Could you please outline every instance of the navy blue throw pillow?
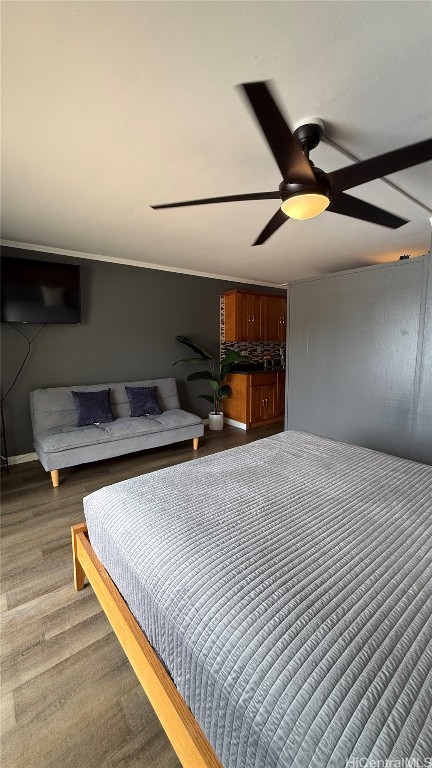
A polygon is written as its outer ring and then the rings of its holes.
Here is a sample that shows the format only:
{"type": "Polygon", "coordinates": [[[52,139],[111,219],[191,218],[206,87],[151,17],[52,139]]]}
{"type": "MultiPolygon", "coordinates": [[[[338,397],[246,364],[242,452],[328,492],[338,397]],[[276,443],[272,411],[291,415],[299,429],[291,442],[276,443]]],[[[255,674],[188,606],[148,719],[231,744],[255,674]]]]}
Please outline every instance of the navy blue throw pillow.
{"type": "Polygon", "coordinates": [[[106,423],[114,421],[110,401],[110,393],[111,389],[90,392],[84,392],[72,391],[73,399],[78,411],[78,417],[77,426],[79,427],[93,424],[106,423]]]}
{"type": "Polygon", "coordinates": [[[150,416],[160,415],[162,412],[159,405],[157,397],[157,386],[143,387],[134,387],[124,386],[130,403],[131,411],[131,417],[150,416]]]}

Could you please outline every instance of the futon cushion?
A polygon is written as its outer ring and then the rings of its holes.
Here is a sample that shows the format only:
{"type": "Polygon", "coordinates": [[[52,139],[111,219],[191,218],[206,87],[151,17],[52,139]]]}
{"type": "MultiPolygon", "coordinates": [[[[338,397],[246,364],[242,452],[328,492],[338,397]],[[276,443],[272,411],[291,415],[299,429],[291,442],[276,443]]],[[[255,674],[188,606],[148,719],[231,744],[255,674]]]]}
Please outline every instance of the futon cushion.
{"type": "Polygon", "coordinates": [[[45,454],[52,454],[60,452],[93,445],[137,437],[143,437],[159,432],[174,431],[197,425],[202,423],[200,417],[178,409],[169,409],[157,417],[123,417],[115,420],[110,423],[101,423],[97,426],[93,425],[82,427],[67,427],[38,434],[35,440],[45,454]]]}
{"type": "Polygon", "coordinates": [[[164,412],[156,419],[163,427],[166,430],[176,429],[191,426],[202,423],[202,419],[198,416],[180,409],[170,409],[164,412]]]}
{"type": "Polygon", "coordinates": [[[162,411],[159,405],[157,394],[157,387],[153,386],[147,387],[135,387],[125,386],[126,393],[130,403],[131,411],[131,417],[152,416],[162,415],[162,411]]]}
{"type": "Polygon", "coordinates": [[[106,423],[114,421],[110,401],[110,396],[111,388],[92,392],[80,392],[72,390],[72,394],[78,413],[77,426],[79,427],[102,423],[106,423]]]}

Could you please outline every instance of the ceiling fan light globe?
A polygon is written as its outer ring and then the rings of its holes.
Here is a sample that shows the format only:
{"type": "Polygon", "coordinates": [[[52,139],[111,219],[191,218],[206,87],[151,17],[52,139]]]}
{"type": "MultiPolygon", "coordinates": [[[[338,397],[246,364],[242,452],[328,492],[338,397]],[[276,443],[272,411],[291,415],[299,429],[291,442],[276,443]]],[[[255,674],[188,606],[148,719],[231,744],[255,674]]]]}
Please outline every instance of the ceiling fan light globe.
{"type": "Polygon", "coordinates": [[[288,217],[299,220],[304,220],[315,217],[323,212],[330,205],[330,200],[326,195],[317,193],[300,193],[291,196],[282,202],[281,209],[288,217]]]}

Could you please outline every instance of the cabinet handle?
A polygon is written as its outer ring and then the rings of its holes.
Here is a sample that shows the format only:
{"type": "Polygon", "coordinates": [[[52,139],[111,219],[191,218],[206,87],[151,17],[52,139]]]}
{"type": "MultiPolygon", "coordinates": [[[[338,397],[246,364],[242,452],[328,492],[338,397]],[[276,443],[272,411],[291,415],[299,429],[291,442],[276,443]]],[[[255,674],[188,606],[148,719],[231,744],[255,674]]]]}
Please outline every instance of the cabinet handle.
{"type": "Polygon", "coordinates": [[[265,401],[263,399],[261,402],[262,407],[263,406],[265,405],[265,401]]]}
{"type": "Polygon", "coordinates": [[[254,315],[251,315],[251,321],[254,322],[254,315]]]}

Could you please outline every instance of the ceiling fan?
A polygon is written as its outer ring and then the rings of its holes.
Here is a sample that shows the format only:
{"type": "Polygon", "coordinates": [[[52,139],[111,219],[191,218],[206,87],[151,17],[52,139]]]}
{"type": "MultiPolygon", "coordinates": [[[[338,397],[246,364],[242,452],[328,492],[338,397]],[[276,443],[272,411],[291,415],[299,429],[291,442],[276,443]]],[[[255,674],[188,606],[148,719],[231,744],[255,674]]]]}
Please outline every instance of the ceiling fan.
{"type": "Polygon", "coordinates": [[[290,218],[303,220],[317,216],[326,210],[395,229],[407,223],[407,220],[345,193],[346,190],[432,159],[432,138],[362,161],[328,173],[316,167],[309,157],[309,152],[318,145],[323,133],[323,123],[318,119],[313,119],[292,131],[283,116],[272,93],[268,82],[253,82],[240,85],[267,141],[282,175],[282,180],[278,191],[234,195],[150,206],[154,209],[171,208],[227,202],[267,199],[279,199],[283,203],[252,245],[261,245],[290,218]]]}

